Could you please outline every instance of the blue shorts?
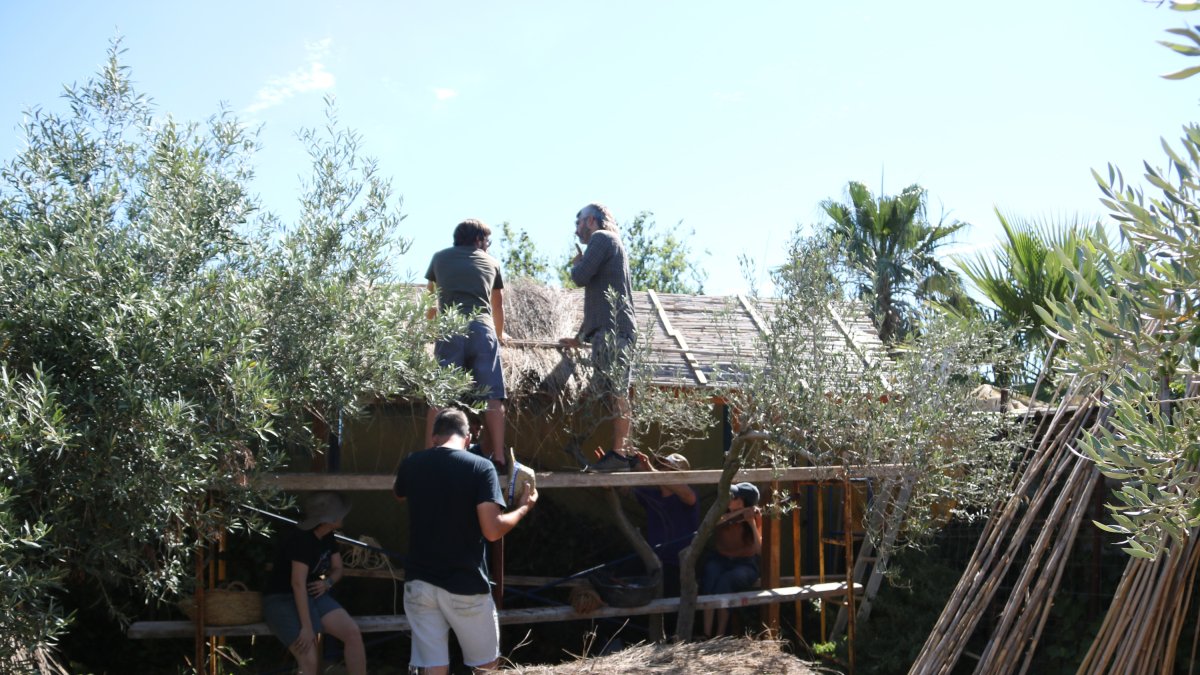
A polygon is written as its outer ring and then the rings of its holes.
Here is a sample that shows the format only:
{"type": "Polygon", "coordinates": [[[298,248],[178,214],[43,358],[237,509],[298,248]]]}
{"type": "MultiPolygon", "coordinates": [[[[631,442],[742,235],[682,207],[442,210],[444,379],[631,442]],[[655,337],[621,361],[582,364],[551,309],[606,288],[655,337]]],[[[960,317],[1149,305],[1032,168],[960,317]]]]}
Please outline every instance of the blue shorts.
{"type": "MultiPolygon", "coordinates": [[[[265,620],[272,632],[285,646],[290,647],[298,636],[301,628],[293,594],[288,593],[267,594],[263,599],[263,610],[265,620]]],[[[328,591],[317,598],[308,595],[308,606],[314,634],[322,632],[320,618],[328,613],[342,608],[328,591]]]]}
{"type": "Polygon", "coordinates": [[[505,399],[506,393],[503,373],[501,365],[499,343],[493,326],[490,321],[475,320],[469,323],[467,335],[457,335],[445,340],[439,340],[435,345],[435,356],[443,367],[455,366],[471,372],[474,380],[484,391],[484,400],[505,399]]]}

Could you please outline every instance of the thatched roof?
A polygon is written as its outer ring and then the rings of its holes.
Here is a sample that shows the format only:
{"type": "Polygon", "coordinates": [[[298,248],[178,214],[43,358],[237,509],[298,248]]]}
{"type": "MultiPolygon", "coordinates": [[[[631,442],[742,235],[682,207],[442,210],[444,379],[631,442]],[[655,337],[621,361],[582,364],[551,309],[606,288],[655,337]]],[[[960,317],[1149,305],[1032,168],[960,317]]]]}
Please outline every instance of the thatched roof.
{"type": "MultiPolygon", "coordinates": [[[[681,295],[639,291],[633,294],[633,307],[640,333],[638,343],[647,348],[646,363],[653,385],[684,388],[737,385],[739,365],[760,360],[758,339],[767,329],[775,301],[734,296],[681,295]]],[[[513,366],[507,373],[510,383],[551,377],[557,366],[561,366],[561,355],[549,348],[559,338],[572,335],[582,321],[583,290],[552,288],[524,280],[515,280],[506,291],[506,332],[515,339],[505,350],[505,360],[513,366]]],[[[886,351],[872,324],[860,305],[848,304],[833,311],[833,320],[818,339],[824,346],[819,353],[848,355],[854,363],[883,359],[886,351]]]]}

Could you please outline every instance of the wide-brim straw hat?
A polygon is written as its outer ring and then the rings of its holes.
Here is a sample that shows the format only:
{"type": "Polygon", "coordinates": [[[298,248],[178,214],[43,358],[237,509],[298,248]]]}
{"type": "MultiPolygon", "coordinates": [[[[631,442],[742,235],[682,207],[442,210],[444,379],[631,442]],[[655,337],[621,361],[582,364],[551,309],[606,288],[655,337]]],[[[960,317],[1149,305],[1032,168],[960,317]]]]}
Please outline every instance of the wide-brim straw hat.
{"type": "Polygon", "coordinates": [[[671,470],[680,471],[690,470],[690,462],[685,456],[679,453],[672,453],[658,459],[664,468],[671,470]]]}
{"type": "Polygon", "coordinates": [[[347,498],[340,493],[331,491],[320,491],[312,494],[305,501],[305,518],[298,523],[297,527],[302,530],[310,530],[323,523],[336,523],[342,520],[351,509],[351,505],[347,498]]]}

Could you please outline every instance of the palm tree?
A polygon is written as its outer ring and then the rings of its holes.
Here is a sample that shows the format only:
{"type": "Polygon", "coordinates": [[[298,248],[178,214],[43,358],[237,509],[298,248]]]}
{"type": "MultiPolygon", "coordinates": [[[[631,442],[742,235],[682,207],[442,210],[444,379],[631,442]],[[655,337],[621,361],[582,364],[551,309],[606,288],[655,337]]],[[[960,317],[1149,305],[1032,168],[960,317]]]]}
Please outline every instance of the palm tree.
{"type": "MultiPolygon", "coordinates": [[[[1107,245],[1107,236],[1099,220],[1086,224],[1079,216],[1058,224],[1035,220],[1012,219],[996,209],[1005,237],[996,252],[980,253],[970,258],[955,258],[956,265],[995,308],[994,319],[1014,330],[1018,348],[1029,354],[1027,376],[1037,372],[1050,341],[1037,308],[1058,302],[1076,303],[1075,284],[1058,251],[1072,258],[1080,248],[1093,249],[1102,244],[1107,245]]],[[[1109,282],[1099,268],[1089,267],[1081,271],[1094,287],[1102,288],[1109,282]]],[[[1011,373],[996,373],[999,385],[1013,385],[1011,373]]]]}
{"type": "Polygon", "coordinates": [[[944,266],[937,258],[937,249],[966,224],[956,221],[931,224],[926,220],[926,191],[917,184],[910,185],[898,195],[873,197],[864,184],[852,181],[848,186],[849,202],[844,204],[830,199],[822,202],[821,207],[832,221],[827,230],[842,250],[859,298],[868,303],[870,313],[883,341],[890,344],[912,331],[916,309],[913,302],[927,298],[954,297],[962,287],[958,275],[944,266]]]}

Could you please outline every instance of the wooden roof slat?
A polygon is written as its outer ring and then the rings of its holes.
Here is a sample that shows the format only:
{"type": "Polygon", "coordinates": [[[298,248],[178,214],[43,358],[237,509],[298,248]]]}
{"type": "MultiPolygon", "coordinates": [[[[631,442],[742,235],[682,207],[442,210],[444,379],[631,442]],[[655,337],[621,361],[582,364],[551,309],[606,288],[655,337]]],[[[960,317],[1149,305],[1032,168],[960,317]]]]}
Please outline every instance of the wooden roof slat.
{"type": "Polygon", "coordinates": [[[667,334],[675,339],[696,381],[701,385],[709,384],[707,378],[700,370],[694,356],[689,352],[687,343],[683,336],[675,331],[655,292],[650,290],[648,296],[658,315],[659,320],[667,334]]]}

